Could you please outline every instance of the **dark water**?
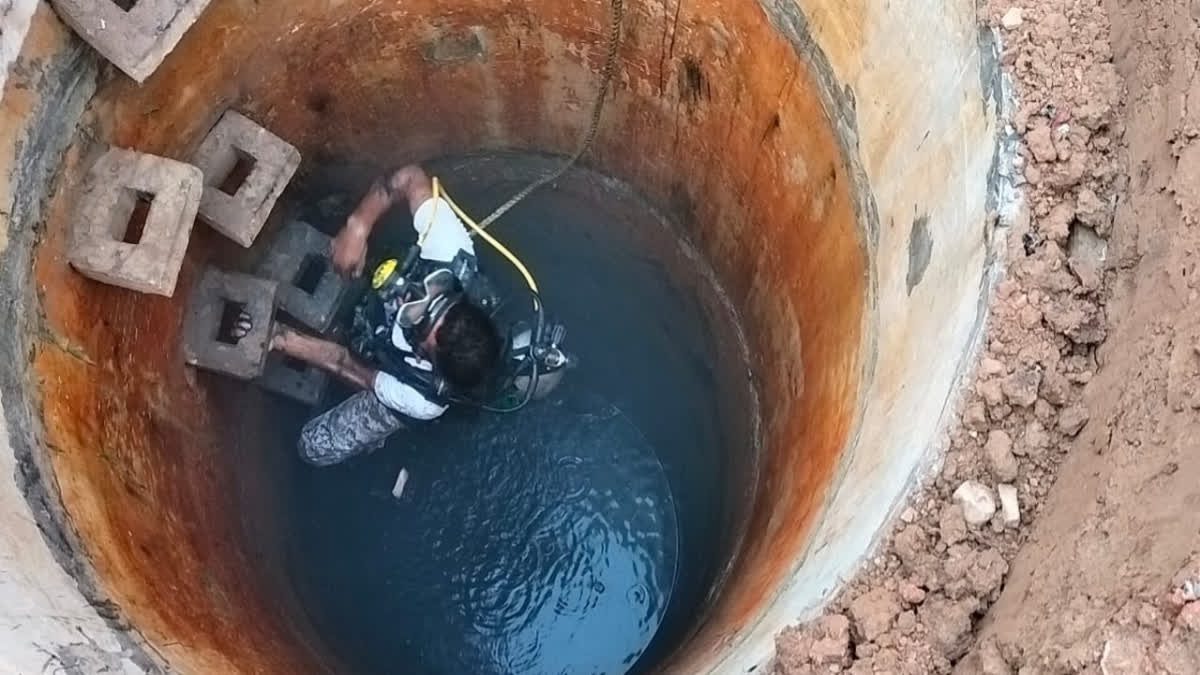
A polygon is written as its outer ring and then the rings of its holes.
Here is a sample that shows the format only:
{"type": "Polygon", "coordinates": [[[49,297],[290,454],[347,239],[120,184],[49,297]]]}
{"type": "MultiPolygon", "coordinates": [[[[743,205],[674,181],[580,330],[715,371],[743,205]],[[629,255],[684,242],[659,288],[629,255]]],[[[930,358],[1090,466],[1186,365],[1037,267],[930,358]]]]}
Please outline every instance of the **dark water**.
{"type": "MultiPolygon", "coordinates": [[[[507,417],[456,408],[439,421],[400,433],[376,454],[327,469],[297,468],[302,513],[297,514],[289,570],[317,628],[356,673],[580,675],[637,672],[662,657],[695,621],[719,568],[731,552],[719,550],[719,522],[730,488],[722,475],[723,453],[751,451],[748,439],[731,439],[719,423],[721,394],[714,380],[712,331],[691,292],[682,290],[651,252],[631,243],[636,227],[661,227],[629,193],[610,190],[585,179],[535,194],[494,230],[537,275],[548,310],[569,327],[568,346],[581,360],[556,396],[507,417]],[[391,497],[391,486],[402,466],[411,476],[402,500],[391,497]]],[[[481,215],[521,186],[524,175],[470,171],[478,166],[447,163],[438,170],[464,208],[481,215]]],[[[510,312],[523,306],[518,275],[479,241],[482,269],[513,297],[510,312]]],[[[372,251],[389,255],[412,237],[409,220],[401,212],[382,224],[372,251]]],[[[339,222],[325,210],[308,216],[339,222]]]]}
{"type": "Polygon", "coordinates": [[[656,632],[670,598],[678,557],[675,505],[660,464],[643,436],[618,409],[595,402],[563,403],[540,406],[510,419],[481,418],[469,424],[441,424],[411,431],[402,450],[397,442],[383,452],[393,456],[323,478],[324,500],[311,506],[326,512],[315,517],[305,557],[326,561],[319,569],[310,569],[309,581],[322,591],[323,629],[338,632],[340,650],[369,672],[456,673],[620,673],[631,666],[656,632]],[[403,499],[394,501],[389,486],[401,464],[411,472],[403,499]]]}

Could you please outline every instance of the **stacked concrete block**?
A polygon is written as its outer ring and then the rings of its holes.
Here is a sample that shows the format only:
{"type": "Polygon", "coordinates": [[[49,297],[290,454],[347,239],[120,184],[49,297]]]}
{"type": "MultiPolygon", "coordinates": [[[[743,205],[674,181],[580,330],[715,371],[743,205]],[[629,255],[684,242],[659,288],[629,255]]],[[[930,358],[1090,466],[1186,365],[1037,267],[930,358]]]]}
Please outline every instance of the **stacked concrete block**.
{"type": "Polygon", "coordinates": [[[269,354],[278,284],[251,276],[207,268],[193,290],[184,323],[184,353],[186,362],[197,367],[248,380],[261,376],[269,354]],[[233,337],[233,329],[243,312],[253,325],[247,335],[240,338],[233,337]]]}
{"type": "Polygon", "coordinates": [[[348,282],[339,275],[333,266],[331,258],[331,238],[303,221],[289,221],[281,230],[258,269],[258,276],[280,282],[280,308],[308,327],[319,333],[327,332],[334,319],[349,287],[348,282]]]}
{"type": "Polygon", "coordinates": [[[136,81],[141,83],[154,72],[206,8],[210,0],[51,0],[59,16],[99,53],[136,81]]]}
{"type": "Polygon", "coordinates": [[[142,292],[169,296],[173,294],[201,197],[203,176],[198,168],[177,161],[123,149],[110,149],[91,167],[80,196],[68,254],[71,264],[82,274],[102,282],[142,292]]]}
{"type": "Polygon", "coordinates": [[[268,357],[264,372],[258,383],[262,388],[310,406],[315,406],[320,402],[330,379],[325,372],[314,366],[294,360],[277,353],[273,353],[268,357]]]}
{"type": "Polygon", "coordinates": [[[239,113],[227,111],[205,138],[192,161],[204,172],[205,186],[199,217],[215,229],[244,247],[251,246],[262,229],[276,202],[300,164],[300,154],[294,147],[239,113]]]}

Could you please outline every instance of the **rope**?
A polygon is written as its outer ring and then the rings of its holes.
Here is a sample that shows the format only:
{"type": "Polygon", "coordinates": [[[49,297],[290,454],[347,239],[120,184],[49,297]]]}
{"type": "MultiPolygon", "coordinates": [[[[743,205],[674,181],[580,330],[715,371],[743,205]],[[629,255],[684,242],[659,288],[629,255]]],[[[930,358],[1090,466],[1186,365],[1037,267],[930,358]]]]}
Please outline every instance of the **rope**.
{"type": "Polygon", "coordinates": [[[589,127],[582,143],[576,152],[558,169],[534,181],[516,194],[479,223],[476,233],[480,233],[539,188],[560,178],[580,160],[588,151],[597,137],[605,103],[610,91],[612,82],[616,69],[616,62],[621,41],[621,27],[623,20],[624,0],[611,0],[611,18],[607,52],[600,87],[595,100],[589,127]]]}

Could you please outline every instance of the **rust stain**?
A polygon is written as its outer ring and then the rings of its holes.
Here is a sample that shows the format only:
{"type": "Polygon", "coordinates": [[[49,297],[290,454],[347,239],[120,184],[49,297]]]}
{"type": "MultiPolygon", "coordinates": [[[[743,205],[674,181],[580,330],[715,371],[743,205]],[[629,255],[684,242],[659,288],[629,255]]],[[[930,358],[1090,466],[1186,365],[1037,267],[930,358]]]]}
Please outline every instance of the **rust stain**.
{"type": "MultiPolygon", "coordinates": [[[[765,420],[756,504],[743,522],[745,548],[696,636],[670,659],[670,672],[693,673],[768,602],[804,548],[857,412],[867,260],[854,210],[850,180],[811,75],[753,2],[672,0],[630,2],[620,80],[590,163],[641,188],[654,202],[670,207],[717,272],[744,318],[765,420]]],[[[40,344],[34,362],[63,500],[103,583],[133,622],[185,672],[316,673],[326,666],[310,628],[279,607],[296,600],[247,550],[271,550],[271,541],[254,541],[240,524],[243,509],[284,509],[270,489],[250,498],[228,487],[257,474],[269,486],[270,454],[289,456],[246,428],[239,436],[222,432],[244,422],[255,394],[215,380],[187,377],[177,348],[183,301],[201,263],[233,254],[226,244],[199,225],[174,299],[154,298],[96,284],[73,273],[63,259],[73,185],[82,171],[76,152],[50,205],[35,269],[48,333],[62,339],[40,344]],[[74,344],[87,359],[78,358],[55,345],[74,344]],[[233,397],[242,410],[221,404],[233,397]]],[[[184,159],[227,104],[237,107],[302,149],[306,166],[340,160],[364,176],[390,165],[459,151],[510,147],[569,153],[580,134],[599,65],[607,2],[408,0],[401,4],[347,0],[332,8],[328,0],[215,0],[160,70],[140,88],[119,77],[104,84],[92,108],[98,136],[118,145],[184,159]],[[435,34],[476,35],[484,54],[431,65],[423,52],[435,34]]],[[[824,29],[845,36],[855,27],[841,22],[824,29]]]]}

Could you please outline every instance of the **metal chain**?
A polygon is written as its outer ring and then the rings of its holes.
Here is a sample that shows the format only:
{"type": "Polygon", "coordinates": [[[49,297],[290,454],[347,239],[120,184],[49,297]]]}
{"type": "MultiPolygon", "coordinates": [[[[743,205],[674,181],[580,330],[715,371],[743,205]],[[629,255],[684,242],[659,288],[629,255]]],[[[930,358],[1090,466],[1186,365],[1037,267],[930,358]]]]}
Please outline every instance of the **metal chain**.
{"type": "Polygon", "coordinates": [[[479,223],[481,228],[486,228],[497,220],[539,188],[558,179],[577,163],[590,148],[597,137],[605,103],[611,89],[612,82],[616,69],[616,62],[621,41],[621,28],[623,20],[623,0],[611,0],[611,19],[608,46],[600,87],[595,100],[589,128],[580,147],[560,168],[534,181],[512,197],[479,223]]]}

